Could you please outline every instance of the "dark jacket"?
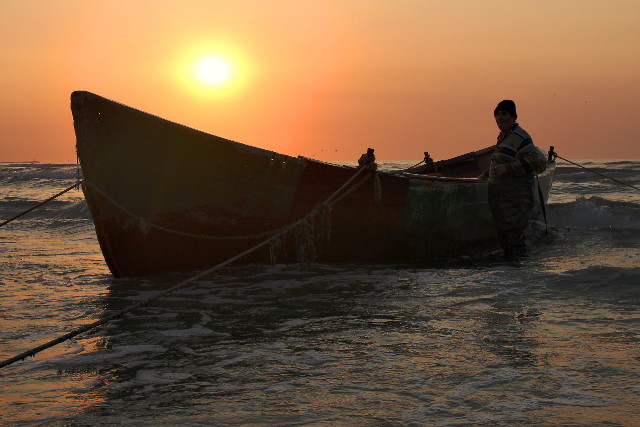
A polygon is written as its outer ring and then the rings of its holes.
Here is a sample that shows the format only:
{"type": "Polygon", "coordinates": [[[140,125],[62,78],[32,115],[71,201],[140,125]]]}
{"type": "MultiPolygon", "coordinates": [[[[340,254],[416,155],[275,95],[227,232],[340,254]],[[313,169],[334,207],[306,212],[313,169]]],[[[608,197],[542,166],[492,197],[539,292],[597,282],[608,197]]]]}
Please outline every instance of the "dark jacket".
{"type": "Polygon", "coordinates": [[[543,172],[546,168],[546,155],[534,145],[531,136],[516,123],[513,128],[504,135],[501,133],[498,138],[496,149],[491,158],[490,179],[495,177],[493,171],[493,167],[497,164],[506,164],[509,171],[506,175],[525,176],[531,176],[535,174],[543,172]]]}

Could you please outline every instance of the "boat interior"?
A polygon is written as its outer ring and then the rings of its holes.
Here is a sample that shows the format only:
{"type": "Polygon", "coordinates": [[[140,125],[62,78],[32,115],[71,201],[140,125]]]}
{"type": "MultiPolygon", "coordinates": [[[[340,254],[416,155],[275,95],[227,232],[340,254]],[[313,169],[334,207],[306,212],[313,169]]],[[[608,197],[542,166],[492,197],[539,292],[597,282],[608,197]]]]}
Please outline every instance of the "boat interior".
{"type": "Polygon", "coordinates": [[[495,147],[491,146],[481,150],[468,153],[450,159],[435,161],[430,157],[428,152],[425,152],[425,159],[418,165],[403,171],[404,173],[414,175],[427,175],[432,177],[455,178],[476,178],[486,170],[488,169],[490,163],[490,159],[495,147]]]}

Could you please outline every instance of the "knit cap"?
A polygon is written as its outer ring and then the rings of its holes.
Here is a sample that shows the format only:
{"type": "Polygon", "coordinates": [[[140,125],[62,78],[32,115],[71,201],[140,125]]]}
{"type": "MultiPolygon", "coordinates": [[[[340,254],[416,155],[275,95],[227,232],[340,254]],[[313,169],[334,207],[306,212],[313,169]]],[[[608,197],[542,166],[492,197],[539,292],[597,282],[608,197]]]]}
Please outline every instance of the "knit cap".
{"type": "Polygon", "coordinates": [[[494,111],[494,115],[495,115],[497,111],[505,111],[511,114],[513,117],[517,119],[516,106],[514,101],[510,100],[503,100],[498,103],[498,104],[494,111]]]}

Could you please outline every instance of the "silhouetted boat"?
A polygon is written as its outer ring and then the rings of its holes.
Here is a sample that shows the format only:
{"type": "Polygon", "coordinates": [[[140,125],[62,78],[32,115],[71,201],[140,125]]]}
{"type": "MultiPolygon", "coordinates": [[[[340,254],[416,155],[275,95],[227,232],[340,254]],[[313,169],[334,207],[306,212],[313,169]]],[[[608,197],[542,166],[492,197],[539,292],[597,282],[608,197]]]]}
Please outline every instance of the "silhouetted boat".
{"type": "MultiPolygon", "coordinates": [[[[91,211],[101,249],[114,276],[141,276],[160,272],[209,267],[238,254],[262,241],[275,231],[305,216],[351,178],[358,168],[330,164],[302,157],[292,157],[228,140],[168,121],[87,92],[74,92],[70,98],[77,141],[77,151],[85,180],[84,193],[91,211]]],[[[357,187],[353,187],[330,209],[330,222],[323,222],[329,237],[317,255],[317,261],[327,263],[417,263],[439,257],[473,251],[498,243],[487,201],[487,182],[474,177],[487,168],[493,147],[488,148],[434,163],[440,175],[434,177],[434,165],[422,165],[403,172],[365,172],[357,187]]],[[[272,262],[296,262],[300,253],[302,236],[292,234],[279,243],[281,248],[265,247],[247,257],[245,262],[272,262]]],[[[555,166],[553,162],[539,178],[544,197],[548,197],[555,166]]],[[[316,226],[313,239],[323,233],[316,226]]]]}

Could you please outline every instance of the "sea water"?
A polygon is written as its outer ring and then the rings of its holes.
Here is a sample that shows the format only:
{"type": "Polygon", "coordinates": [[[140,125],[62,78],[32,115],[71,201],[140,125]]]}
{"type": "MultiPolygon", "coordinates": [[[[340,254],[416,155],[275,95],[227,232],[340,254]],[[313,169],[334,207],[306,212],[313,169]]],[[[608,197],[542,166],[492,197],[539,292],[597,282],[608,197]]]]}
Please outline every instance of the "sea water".
{"type": "MultiPolygon", "coordinates": [[[[640,425],[640,191],[620,185],[578,167],[559,161],[548,209],[549,235],[544,236],[542,221],[534,224],[527,261],[506,264],[496,255],[478,259],[456,259],[429,266],[373,265],[257,265],[230,267],[94,331],[79,336],[0,370],[0,423],[14,425],[468,425],[640,425]]],[[[102,258],[82,191],[74,190],[0,229],[0,356],[3,360],[151,296],[191,276],[177,272],[145,279],[114,279],[102,258]]],[[[7,219],[73,184],[79,178],[76,164],[0,164],[0,219],[7,219]]],[[[640,187],[640,160],[584,160],[583,166],[640,187]]],[[[410,163],[387,163],[386,169],[400,168],[410,163]]]]}

